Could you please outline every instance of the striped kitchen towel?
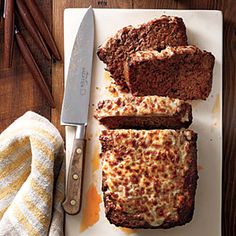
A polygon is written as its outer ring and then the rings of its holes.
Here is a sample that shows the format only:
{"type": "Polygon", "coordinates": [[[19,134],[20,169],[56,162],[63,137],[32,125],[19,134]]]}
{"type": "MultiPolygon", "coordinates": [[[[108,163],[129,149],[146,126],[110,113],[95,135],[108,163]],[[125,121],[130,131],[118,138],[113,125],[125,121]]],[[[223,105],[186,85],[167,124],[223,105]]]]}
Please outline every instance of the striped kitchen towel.
{"type": "Polygon", "coordinates": [[[35,236],[40,235],[63,235],[64,213],[62,209],[61,204],[64,198],[64,180],[65,175],[64,148],[63,141],[57,129],[47,120],[41,116],[33,112],[28,112],[18,119],[0,135],[0,236],[18,236],[30,235],[35,236]]]}

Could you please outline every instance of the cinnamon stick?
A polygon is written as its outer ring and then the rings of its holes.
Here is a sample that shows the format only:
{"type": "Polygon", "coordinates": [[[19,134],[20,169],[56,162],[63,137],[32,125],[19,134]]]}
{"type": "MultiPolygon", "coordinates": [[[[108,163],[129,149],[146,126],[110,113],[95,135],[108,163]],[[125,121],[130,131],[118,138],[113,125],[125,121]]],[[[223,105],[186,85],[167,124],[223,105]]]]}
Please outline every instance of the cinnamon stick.
{"type": "Polygon", "coordinates": [[[54,100],[49,89],[45,80],[36,62],[33,57],[31,52],[24,38],[20,32],[16,29],[15,30],[16,40],[22,55],[28,67],[32,74],[34,79],[36,79],[36,80],[42,91],[46,97],[48,102],[51,107],[55,108],[55,105],[54,100]]]}
{"type": "Polygon", "coordinates": [[[25,5],[25,3],[21,0],[16,0],[17,9],[20,17],[26,28],[29,32],[31,36],[39,48],[45,56],[46,58],[50,60],[51,58],[50,54],[44,41],[40,34],[37,30],[37,27],[28,9],[25,5]]]}
{"type": "Polygon", "coordinates": [[[3,18],[3,4],[2,0],[0,0],[0,21],[1,23],[1,19],[3,18]]]}
{"type": "Polygon", "coordinates": [[[4,23],[4,41],[3,60],[3,66],[6,68],[10,68],[12,65],[13,48],[14,40],[14,22],[15,18],[14,13],[14,0],[5,0],[3,17],[5,18],[4,23]]]}
{"type": "Polygon", "coordinates": [[[38,6],[34,0],[24,0],[35,22],[37,26],[39,31],[44,39],[49,48],[56,60],[60,61],[61,59],[61,57],[58,49],[51,33],[46,23],[46,21],[41,11],[38,6]]]}

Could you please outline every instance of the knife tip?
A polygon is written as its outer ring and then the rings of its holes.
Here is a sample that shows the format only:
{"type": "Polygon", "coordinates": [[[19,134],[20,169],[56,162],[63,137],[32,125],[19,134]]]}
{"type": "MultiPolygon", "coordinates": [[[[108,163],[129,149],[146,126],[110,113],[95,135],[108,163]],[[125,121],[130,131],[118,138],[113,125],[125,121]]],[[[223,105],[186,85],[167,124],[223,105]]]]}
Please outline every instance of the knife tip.
{"type": "Polygon", "coordinates": [[[92,11],[93,13],[93,9],[91,4],[88,9],[88,11],[92,11]]]}

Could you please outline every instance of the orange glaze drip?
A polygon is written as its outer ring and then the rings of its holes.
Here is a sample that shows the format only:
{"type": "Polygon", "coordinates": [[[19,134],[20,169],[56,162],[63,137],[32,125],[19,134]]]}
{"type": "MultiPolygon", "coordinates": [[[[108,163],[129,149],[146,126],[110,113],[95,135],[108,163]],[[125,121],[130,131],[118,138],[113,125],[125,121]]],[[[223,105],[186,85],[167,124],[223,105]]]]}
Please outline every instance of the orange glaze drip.
{"type": "Polygon", "coordinates": [[[102,201],[101,197],[98,193],[96,188],[94,184],[91,184],[87,192],[86,197],[85,203],[82,214],[82,220],[80,226],[80,232],[82,232],[86,230],[90,227],[94,225],[99,219],[100,206],[99,206],[102,201]]]}
{"type": "Polygon", "coordinates": [[[120,230],[129,235],[134,233],[137,232],[133,229],[122,227],[120,227],[120,230]]]}
{"type": "Polygon", "coordinates": [[[92,172],[94,172],[98,170],[100,165],[99,154],[99,148],[100,147],[96,146],[94,152],[92,162],[92,172]]]}
{"type": "Polygon", "coordinates": [[[200,165],[197,166],[198,171],[204,170],[204,167],[200,165]]]}
{"type": "Polygon", "coordinates": [[[214,105],[212,109],[212,113],[214,114],[219,113],[220,109],[220,98],[219,94],[217,94],[214,105]]]}
{"type": "Polygon", "coordinates": [[[104,71],[104,80],[111,81],[111,77],[110,72],[106,71],[104,71]]]}

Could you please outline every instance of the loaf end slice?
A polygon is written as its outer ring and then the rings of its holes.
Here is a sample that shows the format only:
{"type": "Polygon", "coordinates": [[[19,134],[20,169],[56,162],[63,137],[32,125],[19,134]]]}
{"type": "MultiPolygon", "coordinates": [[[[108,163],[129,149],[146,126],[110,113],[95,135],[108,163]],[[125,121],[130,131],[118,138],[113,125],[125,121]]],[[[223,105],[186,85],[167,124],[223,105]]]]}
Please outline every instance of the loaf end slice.
{"type": "Polygon", "coordinates": [[[170,228],[175,226],[184,225],[192,220],[194,209],[194,200],[198,177],[197,168],[197,148],[196,146],[197,134],[190,130],[183,130],[179,131],[171,130],[110,130],[104,130],[100,136],[100,140],[102,147],[101,155],[102,159],[102,187],[106,216],[110,223],[119,226],[131,228],[170,228]]]}

